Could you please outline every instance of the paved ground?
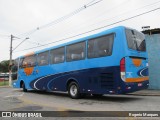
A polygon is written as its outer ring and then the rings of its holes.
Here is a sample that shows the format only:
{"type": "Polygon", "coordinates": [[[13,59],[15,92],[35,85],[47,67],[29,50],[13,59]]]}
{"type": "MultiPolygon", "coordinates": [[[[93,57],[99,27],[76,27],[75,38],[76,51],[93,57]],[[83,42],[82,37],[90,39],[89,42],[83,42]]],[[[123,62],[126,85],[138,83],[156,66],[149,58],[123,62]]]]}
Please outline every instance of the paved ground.
{"type": "Polygon", "coordinates": [[[148,89],[147,90],[143,90],[132,93],[131,93],[127,95],[131,95],[144,96],[160,96],[160,90],[156,90],[148,89]]]}
{"type": "MultiPolygon", "coordinates": [[[[127,95],[106,95],[100,98],[95,98],[91,96],[88,96],[82,99],[73,99],[69,98],[67,94],[63,93],[50,93],[34,91],[30,91],[26,93],[22,92],[22,90],[10,88],[11,87],[0,87],[0,111],[160,111],[160,103],[159,105],[160,97],[160,91],[152,90],[145,90],[134,93],[127,95]]],[[[131,118],[124,118],[126,119],[133,120],[135,120],[131,118]]],[[[143,118],[137,119],[136,117],[136,120],[140,120],[143,118]]],[[[78,119],[85,119],[83,118],[75,118],[78,119]]],[[[109,118],[114,120],[116,118],[109,118]]],[[[86,118],[89,120],[92,118],[86,118]]],[[[120,118],[118,118],[122,120],[124,119],[120,118]]],[[[66,118],[69,119],[73,119],[71,118],[66,118]]],[[[156,119],[160,119],[158,118],[153,118],[156,119]]],[[[97,119],[99,118],[95,118],[93,119],[97,119]]],[[[100,119],[104,119],[106,118],[102,118],[100,119]]],[[[60,118],[63,119],[65,118],[60,118]]]]}

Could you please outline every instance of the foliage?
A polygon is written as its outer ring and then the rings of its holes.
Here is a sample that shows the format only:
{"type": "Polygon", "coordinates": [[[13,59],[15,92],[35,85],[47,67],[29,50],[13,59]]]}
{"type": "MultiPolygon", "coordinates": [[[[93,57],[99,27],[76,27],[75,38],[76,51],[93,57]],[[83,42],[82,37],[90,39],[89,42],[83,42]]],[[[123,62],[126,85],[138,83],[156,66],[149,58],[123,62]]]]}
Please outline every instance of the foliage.
{"type": "MultiPolygon", "coordinates": [[[[0,72],[4,73],[9,72],[9,60],[5,60],[0,62],[0,72]]],[[[15,66],[14,69],[12,69],[12,72],[15,72],[16,70],[15,70],[15,66]]],[[[14,61],[12,63],[14,63],[14,61]]],[[[13,67],[12,67],[13,68],[13,67]]]]}
{"type": "Polygon", "coordinates": [[[9,71],[8,69],[9,65],[9,60],[3,60],[5,61],[1,61],[0,64],[0,72],[1,72],[5,73],[9,71]]]}

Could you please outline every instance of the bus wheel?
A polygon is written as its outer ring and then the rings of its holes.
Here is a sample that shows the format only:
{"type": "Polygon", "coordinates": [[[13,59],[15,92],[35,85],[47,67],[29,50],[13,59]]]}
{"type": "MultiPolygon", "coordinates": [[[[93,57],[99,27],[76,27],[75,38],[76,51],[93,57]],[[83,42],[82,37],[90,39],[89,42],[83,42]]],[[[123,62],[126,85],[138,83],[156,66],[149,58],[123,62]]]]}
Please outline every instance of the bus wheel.
{"type": "Polygon", "coordinates": [[[27,90],[24,83],[22,84],[23,92],[27,92],[27,90]]]}
{"type": "Polygon", "coordinates": [[[78,84],[75,82],[71,82],[68,87],[68,94],[69,94],[71,98],[76,99],[80,98],[80,94],[78,84]]]}

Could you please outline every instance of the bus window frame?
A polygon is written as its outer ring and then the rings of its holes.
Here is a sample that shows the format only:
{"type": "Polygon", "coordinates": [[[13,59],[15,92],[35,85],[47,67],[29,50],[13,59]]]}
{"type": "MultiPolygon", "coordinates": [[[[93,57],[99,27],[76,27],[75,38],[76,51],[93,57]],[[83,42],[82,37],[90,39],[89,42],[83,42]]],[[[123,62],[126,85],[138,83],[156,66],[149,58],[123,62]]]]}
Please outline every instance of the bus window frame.
{"type": "MultiPolygon", "coordinates": [[[[125,39],[126,39],[127,46],[128,50],[130,50],[130,51],[146,52],[147,50],[146,50],[146,40],[145,40],[145,36],[143,35],[143,33],[139,32],[140,31],[134,30],[134,29],[125,28],[125,39]],[[128,30],[134,31],[134,32],[141,33],[142,35],[144,36],[144,41],[145,41],[145,50],[138,50],[137,46],[136,49],[134,49],[129,47],[129,41],[128,42],[127,33],[126,32],[128,30]]],[[[136,41],[137,42],[137,41],[136,41]]],[[[136,44],[137,44],[137,43],[136,44]]]]}
{"type": "Polygon", "coordinates": [[[19,58],[19,69],[23,69],[24,67],[23,66],[23,62],[25,57],[21,57],[23,58],[19,58]]]}
{"type": "Polygon", "coordinates": [[[37,56],[35,55],[31,55],[29,56],[23,57],[22,60],[23,58],[22,62],[21,69],[32,67],[35,67],[37,64],[37,56]],[[30,58],[28,57],[34,57],[34,64],[29,66],[28,65],[28,61],[26,65],[23,64],[25,63],[23,63],[26,58],[30,58]]]}
{"type": "Polygon", "coordinates": [[[49,50],[49,57],[50,65],[58,64],[63,63],[66,61],[66,46],[62,46],[54,49],[49,50]],[[51,56],[55,57],[54,56],[54,54],[52,55],[52,51],[54,51],[58,49],[60,49],[63,48],[64,57],[63,61],[59,62],[52,62],[52,58],[51,60],[52,57],[51,56]]]}
{"type": "Polygon", "coordinates": [[[71,44],[67,45],[66,48],[66,54],[65,52],[66,56],[66,62],[80,61],[81,60],[85,60],[86,58],[86,54],[87,50],[86,46],[87,40],[85,40],[83,41],[78,42],[71,44]],[[72,45],[79,44],[80,43],[84,43],[84,47],[83,45],[84,49],[84,52],[83,50],[84,54],[84,57],[81,59],[70,60],[68,61],[67,56],[67,47],[71,46],[72,45]]]}
{"type": "Polygon", "coordinates": [[[49,53],[50,55],[49,50],[48,50],[46,51],[41,52],[36,55],[36,65],[39,66],[46,66],[50,64],[50,59],[49,61],[50,58],[49,53]],[[44,53],[47,53],[48,59],[47,61],[46,59],[47,63],[45,64],[39,64],[39,55],[44,53]]]}
{"type": "Polygon", "coordinates": [[[92,38],[88,40],[87,41],[87,59],[90,59],[99,58],[112,56],[113,52],[114,42],[115,42],[116,34],[117,33],[114,32],[110,33],[103,35],[93,38],[92,38]],[[111,49],[111,54],[110,55],[102,56],[98,57],[100,56],[94,57],[89,57],[88,54],[89,53],[88,50],[88,45],[90,44],[88,44],[90,40],[95,40],[93,39],[100,38],[106,36],[110,36],[108,35],[113,35],[113,43],[111,49]]]}

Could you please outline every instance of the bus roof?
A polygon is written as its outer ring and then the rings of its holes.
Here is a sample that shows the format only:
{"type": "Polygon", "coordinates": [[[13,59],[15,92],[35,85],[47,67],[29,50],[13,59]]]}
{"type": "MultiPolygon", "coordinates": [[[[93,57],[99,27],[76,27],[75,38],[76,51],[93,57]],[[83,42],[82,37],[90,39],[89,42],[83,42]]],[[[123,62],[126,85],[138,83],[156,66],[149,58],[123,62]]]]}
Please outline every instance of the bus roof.
{"type": "Polygon", "coordinates": [[[22,56],[18,57],[19,58],[23,58],[23,57],[32,55],[44,52],[49,50],[54,49],[68,45],[72,44],[86,40],[101,36],[106,34],[107,33],[111,33],[115,31],[115,30],[127,28],[124,26],[119,26],[117,27],[116,27],[102,31],[101,32],[86,36],[86,37],[79,38],[75,40],[72,40],[68,42],[61,44],[50,47],[40,50],[33,52],[31,52],[22,56]]]}

